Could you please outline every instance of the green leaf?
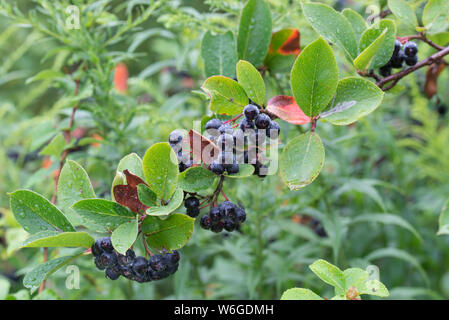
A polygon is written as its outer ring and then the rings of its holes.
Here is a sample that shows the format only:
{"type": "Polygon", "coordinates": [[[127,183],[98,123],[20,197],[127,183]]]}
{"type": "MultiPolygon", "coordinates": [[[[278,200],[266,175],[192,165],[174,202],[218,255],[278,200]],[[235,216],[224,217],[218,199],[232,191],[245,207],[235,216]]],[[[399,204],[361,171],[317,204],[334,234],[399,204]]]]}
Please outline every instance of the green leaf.
{"type": "Polygon", "coordinates": [[[270,9],[267,3],[263,0],[249,0],[242,10],[238,34],[237,45],[239,59],[247,60],[257,67],[262,64],[267,53],[271,37],[272,25],[270,9]]]}
{"type": "Polygon", "coordinates": [[[352,27],[354,31],[354,32],[357,44],[363,32],[367,29],[367,25],[364,18],[358,13],[354,10],[350,8],[346,8],[340,13],[342,13],[344,17],[348,20],[352,27]]]}
{"type": "Polygon", "coordinates": [[[29,233],[36,233],[42,231],[49,230],[53,231],[59,229],[63,231],[76,231],[60,210],[57,208],[46,199],[37,193],[27,190],[19,190],[10,194],[10,206],[18,223],[29,233]]]}
{"type": "Polygon", "coordinates": [[[354,63],[355,67],[359,70],[365,70],[370,66],[374,64],[374,60],[377,53],[380,50],[384,43],[387,34],[387,30],[384,30],[381,35],[377,38],[365,49],[360,54],[354,61],[354,63]]]}
{"type": "Polygon", "coordinates": [[[26,80],[26,84],[32,83],[32,82],[40,80],[52,80],[56,78],[61,78],[65,77],[65,74],[59,71],[54,70],[50,69],[48,69],[40,72],[36,75],[26,80]]]}
{"type": "Polygon", "coordinates": [[[282,179],[291,190],[298,190],[308,185],[317,177],[323,166],[325,154],[323,145],[319,136],[313,132],[308,132],[292,139],[286,146],[281,156],[279,165],[282,179]]]}
{"type": "Polygon", "coordinates": [[[52,274],[56,271],[76,258],[82,255],[84,251],[84,248],[71,255],[61,257],[51,260],[39,265],[35,268],[26,274],[24,278],[23,283],[25,287],[30,289],[31,293],[32,293],[38,289],[41,283],[45,280],[52,274]]]}
{"type": "Polygon", "coordinates": [[[149,206],[154,206],[158,205],[157,198],[157,196],[147,185],[143,184],[138,184],[137,187],[138,197],[139,199],[144,205],[149,206]]]}
{"type": "Polygon", "coordinates": [[[417,18],[413,9],[405,0],[388,0],[388,6],[389,8],[396,17],[397,18],[403,23],[414,29],[418,26],[418,23],[417,18]]]}
{"type": "Polygon", "coordinates": [[[449,198],[445,203],[441,211],[439,219],[439,229],[437,233],[437,235],[449,234],[449,198]]]}
{"type": "Polygon", "coordinates": [[[389,292],[387,288],[386,288],[384,284],[377,280],[371,279],[373,280],[367,280],[364,284],[364,285],[359,292],[360,295],[365,294],[373,295],[381,297],[387,297],[389,296],[389,292]]]}
{"type": "Polygon", "coordinates": [[[228,174],[227,171],[224,175],[229,178],[244,178],[252,176],[254,172],[254,166],[250,164],[239,164],[239,172],[235,174],[228,174]]]}
{"type": "Polygon", "coordinates": [[[4,300],[7,296],[9,292],[10,287],[10,283],[6,279],[0,278],[0,300],[4,300]]]}
{"type": "Polygon", "coordinates": [[[382,19],[381,21],[373,25],[362,34],[359,44],[359,49],[361,53],[356,60],[367,60],[370,62],[363,67],[356,67],[361,70],[362,70],[368,67],[372,69],[381,67],[388,63],[393,53],[396,34],[396,25],[392,20],[382,19]],[[387,30],[384,36],[385,30],[387,30]]]}
{"type": "Polygon", "coordinates": [[[263,79],[261,75],[257,69],[250,63],[241,59],[237,64],[236,71],[237,69],[237,75],[238,83],[242,86],[246,93],[248,98],[250,99],[260,106],[265,105],[265,84],[263,79]]]}
{"type": "Polygon", "coordinates": [[[302,3],[303,12],[307,20],[315,30],[327,40],[338,45],[344,52],[347,58],[351,61],[356,57],[358,52],[356,38],[355,34],[350,22],[340,13],[334,10],[334,9],[327,5],[319,3],[302,3]]]}
{"type": "Polygon", "coordinates": [[[298,57],[291,71],[291,86],[294,96],[296,102],[307,116],[312,117],[316,115],[326,107],[334,95],[338,82],[338,70],[336,61],[331,48],[322,37],[307,46],[298,57]]]}
{"type": "Polygon", "coordinates": [[[406,230],[410,231],[419,241],[422,241],[422,238],[416,229],[409,223],[401,217],[397,215],[390,214],[384,213],[372,213],[359,215],[349,220],[348,225],[353,225],[353,224],[369,222],[376,223],[381,223],[387,225],[395,225],[401,227],[406,230]]]}
{"type": "Polygon", "coordinates": [[[85,222],[89,223],[88,227],[93,230],[103,232],[113,230],[122,224],[128,222],[135,217],[134,213],[117,203],[112,201],[101,199],[86,199],[75,203],[72,207],[82,218],[85,222]]]}
{"type": "Polygon", "coordinates": [[[449,2],[446,0],[429,0],[426,5],[423,12],[422,19],[424,25],[429,32],[434,33],[441,32],[446,30],[449,23],[449,2]]]}
{"type": "Polygon", "coordinates": [[[76,225],[80,224],[80,219],[70,207],[75,203],[83,199],[95,198],[96,196],[88,175],[81,165],[76,162],[68,159],[61,171],[58,183],[57,194],[58,203],[65,211],[69,220],[76,225]]]}
{"type": "Polygon", "coordinates": [[[147,150],[143,159],[143,169],[146,180],[151,190],[156,193],[157,196],[164,200],[168,200],[173,194],[176,188],[178,180],[178,175],[179,171],[177,158],[175,153],[168,143],[156,143],[147,150]]]}
{"type": "Polygon", "coordinates": [[[368,272],[362,269],[358,268],[350,268],[345,270],[344,269],[343,273],[345,280],[345,287],[344,292],[348,292],[346,291],[351,287],[355,287],[357,288],[359,292],[364,286],[364,284],[367,280],[369,276],[368,272]]]}
{"type": "Polygon", "coordinates": [[[133,221],[125,223],[116,228],[111,235],[111,239],[114,249],[120,253],[125,254],[128,249],[133,245],[137,237],[138,233],[138,220],[134,219],[133,221]]]}
{"type": "Polygon", "coordinates": [[[343,272],[337,267],[324,260],[319,259],[308,267],[322,280],[326,283],[336,288],[337,294],[340,292],[344,293],[345,287],[345,280],[343,272]]]}
{"type": "Polygon", "coordinates": [[[133,174],[138,176],[143,179],[145,179],[143,168],[142,159],[135,153],[131,153],[121,159],[118,165],[117,170],[118,172],[122,172],[126,170],[127,170],[133,174]]]}
{"type": "Polygon", "coordinates": [[[184,191],[188,192],[192,192],[192,193],[201,191],[206,190],[212,185],[217,178],[217,176],[209,170],[206,169],[200,166],[192,167],[180,173],[179,178],[179,187],[183,189],[184,191]]]}
{"type": "Polygon", "coordinates": [[[63,134],[61,133],[60,133],[54,137],[50,142],[50,143],[43,148],[40,152],[39,154],[43,155],[59,157],[64,149],[66,145],[66,142],[63,134]]]}
{"type": "Polygon", "coordinates": [[[63,232],[63,233],[55,231],[43,231],[34,234],[27,238],[21,247],[81,247],[90,248],[95,241],[88,233],[84,232],[63,232]]]}
{"type": "Polygon", "coordinates": [[[184,214],[174,214],[163,220],[157,217],[151,216],[147,216],[144,220],[142,226],[142,231],[146,236],[146,240],[149,246],[158,250],[162,250],[164,248],[168,250],[174,250],[183,247],[188,241],[193,233],[194,219],[184,214]]]}
{"type": "Polygon", "coordinates": [[[211,31],[207,31],[202,39],[201,50],[201,55],[204,61],[205,67],[205,73],[207,77],[215,75],[223,75],[231,78],[235,77],[235,66],[238,60],[236,45],[233,34],[229,31],[223,34],[212,35],[211,31]]]}
{"type": "Polygon", "coordinates": [[[302,288],[292,288],[287,290],[282,294],[281,299],[282,300],[325,300],[312,291],[308,289],[302,288]]]}
{"type": "Polygon", "coordinates": [[[159,206],[154,206],[147,209],[146,212],[147,215],[156,216],[160,216],[167,215],[176,210],[182,204],[184,195],[183,191],[181,188],[177,188],[175,192],[167,205],[159,206]]]}
{"type": "Polygon", "coordinates": [[[383,100],[384,92],[373,83],[365,79],[357,77],[348,77],[339,81],[336,94],[330,109],[319,116],[335,125],[348,125],[367,115],[376,109],[383,100]]]}
{"type": "Polygon", "coordinates": [[[201,88],[209,95],[210,99],[209,108],[214,112],[221,114],[234,115],[242,112],[244,107],[248,104],[248,98],[242,86],[232,79],[222,76],[213,76],[206,79],[201,88]]]}

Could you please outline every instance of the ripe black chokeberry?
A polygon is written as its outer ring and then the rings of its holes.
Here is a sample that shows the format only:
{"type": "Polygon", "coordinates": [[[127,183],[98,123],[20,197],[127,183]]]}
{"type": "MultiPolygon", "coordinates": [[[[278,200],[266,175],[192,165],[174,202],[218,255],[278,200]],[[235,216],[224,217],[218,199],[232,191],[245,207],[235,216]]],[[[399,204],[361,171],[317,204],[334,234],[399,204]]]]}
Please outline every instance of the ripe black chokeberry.
{"type": "Polygon", "coordinates": [[[212,225],[211,227],[211,231],[216,232],[214,233],[219,233],[223,230],[224,226],[224,222],[222,221],[218,221],[218,222],[212,225]]]}
{"type": "Polygon", "coordinates": [[[200,222],[200,226],[204,229],[206,229],[206,230],[211,228],[212,223],[210,218],[209,215],[203,215],[201,218],[200,222]]]}
{"type": "Polygon", "coordinates": [[[237,225],[236,224],[233,220],[229,219],[226,219],[224,222],[224,229],[229,232],[230,232],[234,231],[237,225]]]}
{"type": "Polygon", "coordinates": [[[379,72],[381,76],[386,77],[390,75],[391,75],[391,66],[389,62],[388,64],[380,68],[379,67],[379,72]]]}
{"type": "Polygon", "coordinates": [[[405,44],[403,49],[405,56],[410,57],[412,57],[416,55],[418,51],[418,47],[416,43],[411,41],[410,41],[405,44]]]}
{"type": "Polygon", "coordinates": [[[210,134],[215,135],[216,130],[218,130],[222,124],[222,123],[223,122],[216,118],[215,118],[208,121],[205,126],[205,130],[210,134]]]}
{"type": "Polygon", "coordinates": [[[99,270],[104,270],[105,268],[105,267],[100,257],[101,256],[97,256],[96,258],[95,256],[94,262],[96,266],[99,270]]]}
{"type": "Polygon", "coordinates": [[[200,211],[198,207],[194,207],[194,208],[187,209],[187,215],[193,218],[195,218],[199,215],[200,211]]]}
{"type": "Polygon", "coordinates": [[[226,124],[222,124],[218,129],[219,133],[222,134],[227,133],[232,134],[233,132],[233,130],[231,126],[227,123],[226,124]]]}
{"type": "Polygon", "coordinates": [[[418,56],[416,55],[412,56],[406,56],[405,59],[405,63],[409,66],[413,66],[417,64],[418,60],[418,56]]]}
{"type": "Polygon", "coordinates": [[[248,104],[244,109],[243,112],[247,120],[253,120],[259,115],[259,111],[258,107],[252,104],[248,104]]]}
{"type": "Polygon", "coordinates": [[[92,254],[96,257],[100,256],[103,252],[103,249],[101,247],[101,239],[97,239],[99,240],[96,240],[94,244],[93,244],[91,248],[92,254]]]}
{"type": "Polygon", "coordinates": [[[401,50],[397,55],[393,55],[391,59],[390,58],[391,67],[394,68],[402,68],[404,59],[405,57],[403,51],[401,50]]]}
{"type": "Polygon", "coordinates": [[[184,200],[184,204],[185,208],[189,209],[198,208],[200,203],[198,198],[194,197],[189,197],[184,200]]]}
{"type": "Polygon", "coordinates": [[[227,173],[230,174],[235,174],[239,173],[239,171],[240,169],[238,164],[237,163],[233,163],[233,164],[227,166],[226,169],[227,173]]]}
{"type": "Polygon", "coordinates": [[[223,201],[218,207],[219,210],[222,216],[223,216],[234,219],[233,218],[235,217],[235,204],[234,204],[230,201],[223,201]]]}
{"type": "Polygon", "coordinates": [[[277,138],[279,135],[280,131],[280,127],[278,123],[272,120],[271,122],[270,120],[270,124],[267,130],[266,134],[268,137],[277,138]]]}
{"type": "Polygon", "coordinates": [[[210,170],[214,173],[219,175],[224,173],[225,169],[223,165],[216,160],[215,160],[211,163],[210,168],[210,170]]]}
{"type": "Polygon", "coordinates": [[[237,207],[235,211],[235,218],[239,223],[243,223],[246,219],[246,214],[244,209],[240,207],[237,207]]]}
{"type": "Polygon", "coordinates": [[[103,251],[111,253],[115,250],[114,249],[110,237],[107,237],[100,239],[100,246],[103,251]]]}
{"type": "Polygon", "coordinates": [[[248,130],[249,129],[254,129],[255,127],[254,121],[250,120],[249,120],[245,118],[240,123],[240,129],[244,132],[248,130]]]}
{"type": "Polygon", "coordinates": [[[218,207],[212,207],[209,214],[210,220],[214,223],[218,221],[222,218],[223,215],[221,211],[218,207]]]}
{"type": "Polygon", "coordinates": [[[255,124],[258,129],[266,129],[268,128],[271,121],[271,120],[269,116],[263,113],[257,116],[255,120],[255,124]]]}
{"type": "Polygon", "coordinates": [[[120,276],[120,274],[111,268],[107,268],[105,273],[108,278],[112,280],[117,280],[120,276]]]}
{"type": "Polygon", "coordinates": [[[174,250],[170,253],[167,253],[166,256],[167,256],[170,263],[174,264],[178,263],[180,259],[180,255],[178,251],[174,250]]]}
{"type": "Polygon", "coordinates": [[[109,267],[115,265],[117,262],[117,257],[115,253],[103,252],[100,257],[101,262],[105,267],[109,267]]]}
{"type": "Polygon", "coordinates": [[[400,41],[396,39],[395,40],[393,55],[398,55],[401,49],[402,45],[400,41]]]}
{"type": "Polygon", "coordinates": [[[161,271],[165,269],[165,267],[162,260],[162,256],[160,255],[155,255],[151,256],[148,263],[149,265],[153,270],[157,272],[161,271]]]}
{"type": "Polygon", "coordinates": [[[169,136],[169,143],[172,144],[176,144],[180,143],[183,139],[183,135],[181,131],[177,130],[175,130],[171,132],[169,136]]]}
{"type": "Polygon", "coordinates": [[[136,257],[132,265],[132,269],[135,274],[139,276],[144,276],[145,273],[147,268],[148,264],[147,260],[144,257],[140,256],[138,257],[136,257]]]}

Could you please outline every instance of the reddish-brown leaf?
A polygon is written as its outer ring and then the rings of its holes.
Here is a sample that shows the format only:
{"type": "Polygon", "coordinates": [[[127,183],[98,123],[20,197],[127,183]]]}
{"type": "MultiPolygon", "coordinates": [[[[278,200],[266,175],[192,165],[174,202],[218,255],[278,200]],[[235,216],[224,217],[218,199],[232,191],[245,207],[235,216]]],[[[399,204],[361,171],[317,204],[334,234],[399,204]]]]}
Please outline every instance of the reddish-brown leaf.
{"type": "Polygon", "coordinates": [[[312,120],[307,116],[304,113],[297,104],[293,96],[287,96],[281,95],[273,97],[269,100],[267,106],[267,110],[281,119],[290,123],[300,125],[308,123],[312,120]]]}
{"type": "Polygon", "coordinates": [[[131,173],[127,169],[122,172],[126,175],[127,185],[118,185],[114,186],[113,190],[115,201],[120,204],[127,207],[132,211],[138,213],[145,210],[150,208],[139,201],[137,187],[140,184],[146,184],[141,178],[131,173]]]}
{"type": "Polygon", "coordinates": [[[438,88],[437,83],[438,77],[443,70],[444,70],[445,66],[444,64],[433,64],[428,67],[426,74],[426,80],[424,90],[425,93],[429,99],[433,97],[437,92],[438,88]]]}
{"type": "Polygon", "coordinates": [[[285,42],[282,44],[278,51],[279,53],[283,55],[287,55],[292,54],[297,56],[300,52],[300,34],[298,29],[292,29],[292,32],[285,42]]]}
{"type": "Polygon", "coordinates": [[[193,161],[196,164],[200,163],[204,163],[208,165],[217,157],[219,153],[219,149],[217,145],[216,145],[210,140],[205,137],[196,131],[192,129],[189,133],[187,137],[190,148],[192,153],[193,161]]]}
{"type": "Polygon", "coordinates": [[[116,90],[120,92],[124,93],[127,91],[128,87],[128,70],[125,64],[121,63],[116,66],[114,76],[114,82],[116,90]]]}

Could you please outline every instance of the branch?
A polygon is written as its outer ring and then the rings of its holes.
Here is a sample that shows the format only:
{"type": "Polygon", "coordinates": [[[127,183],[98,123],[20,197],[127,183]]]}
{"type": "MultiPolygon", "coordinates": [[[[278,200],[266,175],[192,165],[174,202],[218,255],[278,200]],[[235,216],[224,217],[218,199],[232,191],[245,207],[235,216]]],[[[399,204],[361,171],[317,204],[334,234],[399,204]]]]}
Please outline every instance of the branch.
{"type": "Polygon", "coordinates": [[[439,45],[433,42],[429,39],[427,38],[425,34],[421,32],[420,34],[402,37],[398,37],[401,41],[403,44],[403,41],[407,41],[415,39],[418,40],[420,40],[426,43],[432,47],[440,51],[445,49],[445,47],[439,45]]]}
{"type": "Polygon", "coordinates": [[[405,69],[397,73],[384,78],[379,81],[375,84],[384,91],[388,91],[390,89],[401,79],[407,75],[421,68],[432,64],[443,58],[444,56],[449,55],[449,46],[427,58],[419,62],[415,65],[405,69]],[[394,84],[388,86],[384,88],[382,87],[391,82],[394,84]]]}

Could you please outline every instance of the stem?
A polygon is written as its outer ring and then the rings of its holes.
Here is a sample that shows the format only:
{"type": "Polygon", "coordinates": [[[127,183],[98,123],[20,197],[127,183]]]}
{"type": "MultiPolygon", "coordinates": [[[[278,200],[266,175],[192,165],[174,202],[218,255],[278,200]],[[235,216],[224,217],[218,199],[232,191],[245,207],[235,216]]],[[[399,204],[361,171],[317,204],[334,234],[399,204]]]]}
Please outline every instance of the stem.
{"type": "Polygon", "coordinates": [[[396,37],[403,43],[413,39],[420,40],[426,43],[432,47],[440,51],[445,49],[445,47],[439,45],[433,42],[429,39],[428,39],[424,33],[420,32],[419,34],[415,35],[408,36],[402,37],[396,37]]]}
{"type": "Polygon", "coordinates": [[[243,113],[240,114],[229,120],[223,122],[223,124],[228,124],[226,123],[234,122],[242,116],[243,116],[243,113]]]}

